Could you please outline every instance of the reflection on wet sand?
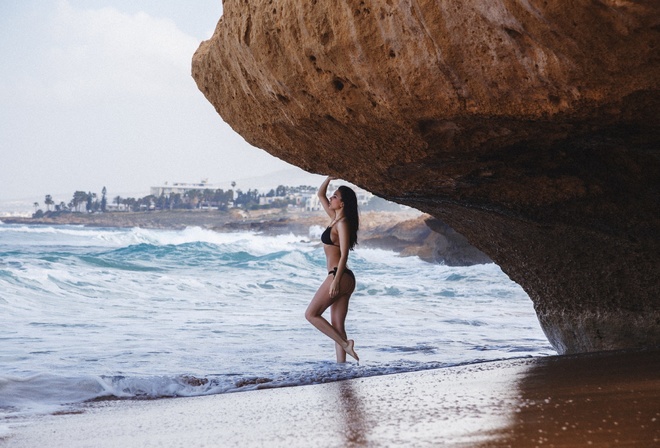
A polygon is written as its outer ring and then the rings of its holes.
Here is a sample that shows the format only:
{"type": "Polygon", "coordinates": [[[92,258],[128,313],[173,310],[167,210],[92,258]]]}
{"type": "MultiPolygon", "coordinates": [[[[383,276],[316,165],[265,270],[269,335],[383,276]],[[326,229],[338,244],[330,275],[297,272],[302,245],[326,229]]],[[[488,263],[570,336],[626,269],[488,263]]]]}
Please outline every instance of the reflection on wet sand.
{"type": "Polygon", "coordinates": [[[566,357],[552,357],[541,360],[523,371],[517,384],[519,401],[509,408],[510,424],[493,433],[493,437],[481,446],[510,446],[514,447],[541,446],[579,447],[588,446],[660,446],[660,351],[639,351],[627,353],[606,353],[566,357]]]}
{"type": "Polygon", "coordinates": [[[349,447],[366,446],[368,438],[369,425],[365,423],[369,420],[363,406],[360,397],[356,394],[354,382],[343,381],[336,383],[339,397],[338,401],[340,405],[339,410],[341,418],[341,425],[338,429],[340,435],[344,440],[343,446],[349,447]]]}
{"type": "Polygon", "coordinates": [[[660,445],[660,351],[649,351],[525,359],[479,364],[399,376],[348,381],[325,386],[331,388],[336,405],[325,416],[335,420],[335,442],[340,446],[383,446],[409,444],[416,446],[505,447],[559,446],[566,447],[631,445],[638,446],[660,445]]]}
{"type": "MultiPolygon", "coordinates": [[[[463,444],[473,446],[484,440],[487,435],[507,426],[510,422],[506,415],[506,406],[516,401],[514,381],[508,374],[500,375],[496,364],[486,363],[462,367],[458,376],[454,369],[420,372],[410,375],[393,376],[346,381],[324,385],[328,389],[324,399],[333,404],[325,414],[326,418],[334,419],[336,446],[427,446],[431,440],[433,445],[463,444]],[[485,372],[493,381],[484,381],[485,372]],[[333,401],[329,396],[330,389],[333,394],[333,401]]],[[[315,446],[334,446],[334,444],[324,444],[320,438],[315,438],[315,446]]]]}

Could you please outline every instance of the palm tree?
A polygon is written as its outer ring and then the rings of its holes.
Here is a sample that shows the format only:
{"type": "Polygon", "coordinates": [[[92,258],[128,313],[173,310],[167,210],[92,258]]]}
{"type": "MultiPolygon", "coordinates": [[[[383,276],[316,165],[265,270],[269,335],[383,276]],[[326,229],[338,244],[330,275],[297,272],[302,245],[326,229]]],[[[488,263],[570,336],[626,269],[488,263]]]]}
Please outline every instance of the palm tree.
{"type": "Polygon", "coordinates": [[[214,191],[210,189],[204,189],[201,193],[202,198],[208,208],[209,212],[211,209],[211,203],[213,199],[214,195],[214,191]]]}
{"type": "Polygon", "coordinates": [[[50,205],[54,204],[54,202],[51,195],[50,196],[49,194],[45,196],[45,200],[44,202],[47,207],[47,211],[50,211],[50,205]]]}
{"type": "Polygon", "coordinates": [[[34,202],[33,205],[35,209],[35,214],[38,208],[39,204],[38,202],[34,202]]]}
{"type": "Polygon", "coordinates": [[[76,211],[80,212],[80,205],[86,202],[87,200],[87,193],[83,191],[75,191],[73,197],[72,204],[76,211]]]}
{"type": "Polygon", "coordinates": [[[86,207],[87,213],[95,211],[98,207],[97,195],[96,193],[88,192],[86,207]]]}
{"type": "Polygon", "coordinates": [[[196,208],[198,202],[201,197],[201,191],[196,189],[192,189],[194,190],[189,190],[184,193],[184,195],[187,199],[188,202],[190,206],[190,208],[196,208]]]}
{"type": "Polygon", "coordinates": [[[169,197],[170,205],[170,209],[177,208],[179,208],[181,203],[181,194],[177,193],[171,193],[169,197]]]}
{"type": "Polygon", "coordinates": [[[107,190],[105,186],[102,189],[102,197],[100,205],[100,208],[102,212],[106,212],[106,207],[107,201],[106,196],[107,190]]]}
{"type": "Polygon", "coordinates": [[[141,199],[141,204],[145,205],[147,211],[152,210],[156,203],[157,199],[154,195],[149,195],[142,198],[141,199]]]}

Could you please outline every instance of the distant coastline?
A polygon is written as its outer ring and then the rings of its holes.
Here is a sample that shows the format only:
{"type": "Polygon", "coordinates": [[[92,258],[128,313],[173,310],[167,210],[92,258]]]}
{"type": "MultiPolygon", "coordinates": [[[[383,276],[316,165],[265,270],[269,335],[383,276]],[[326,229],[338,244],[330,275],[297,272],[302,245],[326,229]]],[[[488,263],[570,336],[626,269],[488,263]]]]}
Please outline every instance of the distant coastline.
{"type": "MultiPolygon", "coordinates": [[[[57,202],[52,195],[45,195],[44,203],[46,210],[40,209],[38,201],[32,204],[36,211],[30,216],[0,216],[0,223],[31,225],[71,225],[92,227],[166,229],[175,230],[196,227],[218,232],[236,232],[247,231],[271,235],[292,234],[305,238],[316,238],[329,221],[318,200],[316,187],[301,185],[295,187],[280,185],[264,194],[255,189],[234,189],[237,183],[231,182],[231,189],[224,190],[204,181],[195,184],[181,183],[152,188],[152,194],[138,198],[109,197],[105,186],[100,194],[75,190],[69,202],[57,202]]],[[[490,259],[447,225],[414,209],[393,203],[353,186],[356,192],[361,213],[359,247],[393,250],[403,256],[417,256],[425,261],[457,266],[490,263],[490,259]]]]}
{"type": "MultiPolygon", "coordinates": [[[[307,238],[313,237],[313,228],[323,229],[328,223],[327,216],[321,211],[308,211],[297,209],[275,208],[252,210],[234,208],[226,211],[214,210],[157,210],[151,211],[94,213],[48,212],[38,217],[2,217],[0,221],[5,224],[42,225],[72,225],[92,227],[170,229],[179,230],[188,227],[198,227],[218,232],[233,232],[248,231],[271,235],[292,234],[307,238]]],[[[463,237],[441,222],[414,209],[396,211],[362,211],[359,247],[393,250],[403,256],[417,256],[426,261],[457,265],[481,264],[491,262],[487,256],[469,244],[463,237]]]]}

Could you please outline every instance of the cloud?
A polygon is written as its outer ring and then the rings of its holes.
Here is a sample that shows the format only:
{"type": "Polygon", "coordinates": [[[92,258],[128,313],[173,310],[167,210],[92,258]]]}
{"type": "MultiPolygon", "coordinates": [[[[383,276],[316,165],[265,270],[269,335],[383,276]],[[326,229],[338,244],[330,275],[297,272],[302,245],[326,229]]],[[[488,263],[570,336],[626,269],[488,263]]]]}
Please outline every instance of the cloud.
{"type": "Polygon", "coordinates": [[[42,79],[46,80],[42,94],[65,101],[104,101],[119,96],[135,95],[143,97],[152,97],[176,94],[178,86],[190,92],[189,68],[191,56],[198,44],[197,40],[180,31],[172,20],[152,17],[143,12],[129,15],[112,8],[93,10],[74,9],[67,1],[60,1],[52,21],[50,46],[45,67],[49,72],[42,79]]]}
{"type": "Polygon", "coordinates": [[[200,41],[182,31],[174,21],[138,11],[139,3],[128,13],[115,8],[91,9],[82,2],[80,7],[71,6],[73,2],[61,0],[26,12],[22,10],[9,20],[13,28],[0,29],[0,49],[6,65],[0,65],[0,156],[0,198],[23,198],[36,194],[37,200],[45,194],[67,193],[79,190],[99,192],[103,185],[110,191],[148,192],[150,186],[166,181],[197,181],[206,177],[213,183],[270,173],[290,166],[247,143],[222,120],[197,88],[190,74],[191,58],[200,41]]]}

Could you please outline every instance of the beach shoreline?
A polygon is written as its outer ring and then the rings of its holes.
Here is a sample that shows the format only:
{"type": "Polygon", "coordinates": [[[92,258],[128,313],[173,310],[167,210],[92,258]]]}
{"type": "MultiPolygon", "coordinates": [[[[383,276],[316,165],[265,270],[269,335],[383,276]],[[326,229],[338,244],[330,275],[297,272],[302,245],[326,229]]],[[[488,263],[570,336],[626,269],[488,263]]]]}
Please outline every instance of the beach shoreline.
{"type": "Polygon", "coordinates": [[[316,447],[380,446],[517,447],[548,446],[575,447],[654,446],[660,442],[660,350],[650,350],[516,359],[470,364],[440,369],[354,379],[324,384],[259,390],[209,396],[145,401],[98,401],[84,404],[78,412],[10,420],[5,436],[0,441],[2,447],[55,447],[248,446],[316,447]]]}

